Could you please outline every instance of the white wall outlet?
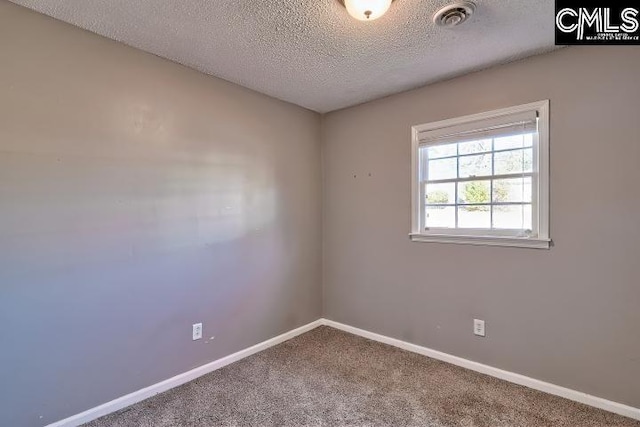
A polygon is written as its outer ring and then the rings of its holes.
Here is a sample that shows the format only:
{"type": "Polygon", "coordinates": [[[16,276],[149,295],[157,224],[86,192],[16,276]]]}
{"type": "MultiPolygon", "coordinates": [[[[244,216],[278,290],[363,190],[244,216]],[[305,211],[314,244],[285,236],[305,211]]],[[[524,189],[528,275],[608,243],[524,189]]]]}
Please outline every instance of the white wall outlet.
{"type": "Polygon", "coordinates": [[[485,337],[485,322],[484,320],[474,319],[474,334],[477,336],[485,337]]]}
{"type": "Polygon", "coordinates": [[[196,323],[198,324],[193,324],[192,329],[192,338],[194,341],[202,338],[203,328],[203,324],[201,323],[196,323]]]}

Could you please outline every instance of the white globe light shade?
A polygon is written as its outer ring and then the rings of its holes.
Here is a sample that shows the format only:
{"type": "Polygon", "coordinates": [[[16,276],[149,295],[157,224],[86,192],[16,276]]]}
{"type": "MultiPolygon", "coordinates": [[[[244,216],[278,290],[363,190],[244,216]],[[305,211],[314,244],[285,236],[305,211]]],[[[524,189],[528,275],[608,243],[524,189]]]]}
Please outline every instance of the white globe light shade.
{"type": "Polygon", "coordinates": [[[380,17],[386,13],[391,6],[392,0],[344,0],[345,7],[350,15],[359,20],[364,21],[371,21],[380,17]]]}

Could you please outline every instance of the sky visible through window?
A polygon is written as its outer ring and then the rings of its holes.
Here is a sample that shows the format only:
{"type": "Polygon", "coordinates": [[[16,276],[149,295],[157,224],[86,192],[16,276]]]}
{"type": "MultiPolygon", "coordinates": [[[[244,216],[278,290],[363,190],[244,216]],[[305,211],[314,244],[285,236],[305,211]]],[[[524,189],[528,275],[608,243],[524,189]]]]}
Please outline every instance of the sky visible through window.
{"type": "Polygon", "coordinates": [[[425,199],[426,221],[426,228],[437,228],[531,230],[532,226],[533,152],[533,133],[496,138],[421,147],[420,151],[425,199]]]}

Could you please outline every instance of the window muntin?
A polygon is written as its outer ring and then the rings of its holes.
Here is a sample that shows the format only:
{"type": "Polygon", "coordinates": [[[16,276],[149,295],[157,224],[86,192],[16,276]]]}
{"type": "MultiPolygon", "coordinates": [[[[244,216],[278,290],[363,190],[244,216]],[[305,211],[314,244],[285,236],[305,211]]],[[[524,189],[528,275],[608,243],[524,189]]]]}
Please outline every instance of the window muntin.
{"type": "Polygon", "coordinates": [[[548,100],[521,106],[413,127],[413,181],[412,240],[435,241],[549,248],[548,227],[548,100]]]}

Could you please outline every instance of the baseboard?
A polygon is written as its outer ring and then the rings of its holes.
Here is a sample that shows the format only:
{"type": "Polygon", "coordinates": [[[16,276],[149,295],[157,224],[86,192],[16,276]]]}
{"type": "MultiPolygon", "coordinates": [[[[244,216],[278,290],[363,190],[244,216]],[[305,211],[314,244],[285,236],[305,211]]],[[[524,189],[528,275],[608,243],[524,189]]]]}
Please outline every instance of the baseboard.
{"type": "Polygon", "coordinates": [[[601,398],[518,374],[493,367],[407,342],[326,319],[321,319],[322,325],[332,327],[356,335],[429,357],[507,381],[571,400],[634,419],[640,420],[640,408],[636,408],[601,398]]]}
{"type": "Polygon", "coordinates": [[[326,319],[320,319],[243,350],[137,391],[57,422],[48,425],[47,427],[76,427],[134,404],[153,396],[186,383],[206,374],[288,340],[322,325],[331,327],[366,338],[449,363],[507,381],[601,409],[640,421],[640,408],[636,408],[542,381],[479,363],[421,346],[326,319]]]}
{"type": "Polygon", "coordinates": [[[322,319],[320,319],[275,337],[207,364],[121,397],[73,416],[48,425],[47,427],[76,427],[134,404],[160,393],[176,387],[235,362],[288,340],[322,325],[322,319]]]}

